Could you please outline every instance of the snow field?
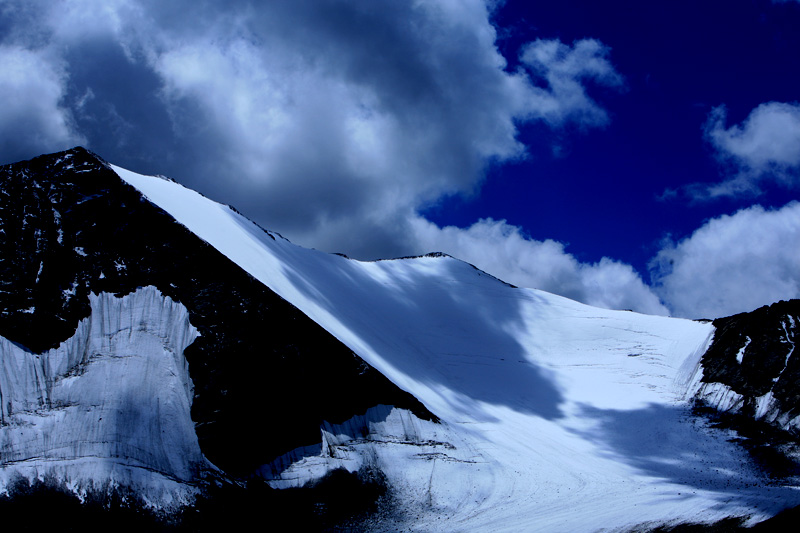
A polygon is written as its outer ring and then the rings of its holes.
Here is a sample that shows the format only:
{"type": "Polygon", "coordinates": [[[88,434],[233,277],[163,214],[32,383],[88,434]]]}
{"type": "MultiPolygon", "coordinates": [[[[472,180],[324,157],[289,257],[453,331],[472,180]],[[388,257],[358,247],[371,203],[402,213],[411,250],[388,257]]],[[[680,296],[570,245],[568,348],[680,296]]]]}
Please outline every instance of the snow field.
{"type": "MultiPolygon", "coordinates": [[[[441,426],[420,421],[416,444],[390,442],[391,424],[369,421],[369,440],[343,436],[332,446],[314,456],[299,452],[282,466],[286,484],[298,484],[337,466],[351,468],[370,460],[384,471],[402,507],[402,527],[428,531],[506,530],[587,531],[680,521],[711,521],[730,516],[749,516],[758,521],[800,501],[796,487],[775,485],[753,469],[744,451],[731,442],[727,433],[712,429],[690,415],[687,399],[700,377],[699,361],[714,333],[710,324],[594,308],[538,290],[513,288],[459,260],[444,256],[372,262],[361,262],[300,247],[262,229],[235,212],[173,182],[112,167],[117,174],[202,239],[313,319],[401,388],[412,393],[443,421],[441,426]],[[451,445],[419,452],[420,441],[441,441],[451,445]]],[[[385,420],[410,416],[392,412],[385,420]]]]}

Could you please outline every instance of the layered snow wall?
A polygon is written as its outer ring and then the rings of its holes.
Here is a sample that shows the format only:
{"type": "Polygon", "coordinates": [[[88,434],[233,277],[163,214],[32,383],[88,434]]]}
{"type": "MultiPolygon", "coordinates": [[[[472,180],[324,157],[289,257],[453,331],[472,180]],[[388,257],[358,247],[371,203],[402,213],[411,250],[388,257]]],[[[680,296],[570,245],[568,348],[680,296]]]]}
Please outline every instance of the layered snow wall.
{"type": "Polygon", "coordinates": [[[122,298],[109,294],[91,295],[91,315],[80,322],[75,334],[57,348],[40,354],[34,354],[0,336],[0,491],[6,492],[16,478],[56,480],[82,497],[88,493],[123,488],[138,492],[146,504],[167,508],[191,500],[197,490],[190,484],[197,479],[198,471],[208,465],[200,450],[190,415],[193,388],[183,351],[199,334],[191,324],[185,307],[165,296],[153,287],[144,287],[122,298]]]}

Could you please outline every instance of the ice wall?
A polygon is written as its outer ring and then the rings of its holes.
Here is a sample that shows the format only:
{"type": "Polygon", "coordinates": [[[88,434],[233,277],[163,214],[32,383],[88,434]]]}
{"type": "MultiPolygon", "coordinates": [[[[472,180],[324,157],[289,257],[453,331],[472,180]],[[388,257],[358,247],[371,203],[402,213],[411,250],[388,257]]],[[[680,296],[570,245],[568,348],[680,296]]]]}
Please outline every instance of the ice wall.
{"type": "Polygon", "coordinates": [[[122,298],[109,294],[91,295],[91,315],[80,323],[74,335],[57,348],[41,354],[34,354],[0,336],[0,491],[6,491],[10,482],[19,477],[55,480],[83,496],[90,491],[108,491],[120,487],[140,492],[144,501],[154,506],[169,506],[190,499],[196,490],[192,485],[200,469],[210,466],[200,451],[190,414],[193,388],[183,351],[199,334],[191,324],[185,307],[163,295],[155,287],[144,287],[122,298]]]}

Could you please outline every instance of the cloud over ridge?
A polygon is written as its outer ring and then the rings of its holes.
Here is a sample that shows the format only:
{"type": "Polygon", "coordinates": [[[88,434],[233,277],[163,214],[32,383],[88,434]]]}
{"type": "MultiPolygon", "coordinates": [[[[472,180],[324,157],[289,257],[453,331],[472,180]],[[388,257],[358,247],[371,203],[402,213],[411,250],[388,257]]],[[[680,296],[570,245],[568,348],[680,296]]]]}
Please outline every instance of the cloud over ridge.
{"type": "MultiPolygon", "coordinates": [[[[627,308],[650,313],[694,313],[676,294],[682,269],[655,270],[659,285],[656,293],[630,265],[608,258],[583,264],[560,242],[530,238],[523,229],[499,220],[481,219],[466,227],[439,227],[419,214],[445,197],[476,194],[486,178],[487,168],[527,157],[529,148],[521,141],[520,130],[531,123],[557,134],[566,129],[582,132],[608,126],[611,118],[595,90],[626,91],[626,80],[614,66],[612,50],[591,37],[567,43],[557,39],[537,39],[522,46],[512,67],[498,49],[491,1],[371,2],[328,0],[281,2],[232,1],[77,0],[69,2],[7,0],[0,5],[0,94],[9,104],[0,109],[0,147],[6,163],[83,143],[115,163],[137,171],[167,174],[219,201],[233,204],[266,227],[279,231],[299,244],[368,259],[445,251],[514,284],[536,287],[604,307],[627,308]]],[[[800,122],[797,104],[768,103],[756,108],[741,126],[726,127],[724,109],[718,107],[707,124],[706,137],[737,175],[714,193],[756,187],[767,174],[793,184],[800,161],[794,135],[776,143],[768,132],[777,124],[790,133],[800,122]]],[[[688,264],[692,249],[679,245],[659,254],[659,262],[673,252],[678,264],[688,264]]]]}
{"type": "Polygon", "coordinates": [[[0,94],[3,98],[3,104],[0,108],[0,152],[5,154],[30,153],[36,154],[44,151],[66,149],[85,140],[76,130],[70,110],[62,105],[68,76],[61,64],[48,58],[46,52],[28,49],[17,46],[0,44],[0,63],[3,67],[3,74],[0,78],[0,94]]]}
{"type": "Polygon", "coordinates": [[[792,202],[779,209],[769,210],[757,205],[739,211],[732,215],[724,215],[708,221],[690,236],[676,243],[668,243],[653,259],[651,266],[656,292],[671,305],[672,310],[676,315],[694,318],[725,316],[752,309],[783,299],[800,298],[800,203],[792,202]]]}

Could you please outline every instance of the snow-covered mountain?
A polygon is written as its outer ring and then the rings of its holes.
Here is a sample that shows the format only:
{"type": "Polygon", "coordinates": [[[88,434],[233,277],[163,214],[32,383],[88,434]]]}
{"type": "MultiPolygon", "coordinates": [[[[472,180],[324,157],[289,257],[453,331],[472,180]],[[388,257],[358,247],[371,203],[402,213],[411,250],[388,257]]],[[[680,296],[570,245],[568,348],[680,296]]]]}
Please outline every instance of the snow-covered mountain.
{"type": "Polygon", "coordinates": [[[639,529],[688,522],[708,523],[738,517],[754,524],[800,502],[792,451],[799,427],[800,367],[793,347],[800,317],[798,302],[785,302],[750,314],[708,323],[598,309],[541,291],[513,287],[452,257],[439,254],[369,263],[302,248],[252,223],[237,212],[165,178],[139,175],[106,163],[82,148],[0,168],[0,488],[12,503],[32,487],[66,491],[107,506],[124,494],[124,506],[141,506],[208,527],[237,501],[237,513],[284,512],[317,528],[340,524],[374,530],[475,531],[583,531],[639,529]]]}

